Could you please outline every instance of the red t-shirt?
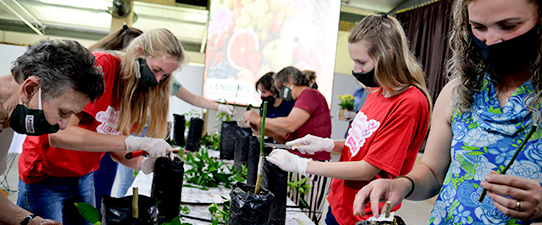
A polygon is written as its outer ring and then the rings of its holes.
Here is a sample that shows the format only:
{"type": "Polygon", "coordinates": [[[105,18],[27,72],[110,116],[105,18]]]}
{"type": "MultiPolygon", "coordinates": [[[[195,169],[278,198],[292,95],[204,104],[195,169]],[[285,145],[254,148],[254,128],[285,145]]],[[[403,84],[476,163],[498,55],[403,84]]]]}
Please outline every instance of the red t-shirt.
{"type": "MultiPolygon", "coordinates": [[[[329,138],[331,134],[331,120],[330,111],[325,98],[317,89],[307,88],[298,97],[293,108],[299,108],[307,111],[310,115],[309,119],[300,127],[292,133],[287,133],[286,136],[287,140],[293,140],[304,137],[308,134],[325,138],[329,138]]],[[[295,150],[291,150],[289,151],[295,154],[307,158],[311,158],[315,160],[328,160],[332,158],[329,152],[322,151],[314,154],[303,154],[295,150]]]]}
{"type": "MultiPolygon", "coordinates": [[[[99,163],[104,152],[92,152],[68,150],[60,148],[51,147],[49,143],[48,135],[40,136],[27,136],[23,146],[23,151],[19,158],[19,175],[23,182],[28,183],[35,183],[44,179],[49,176],[60,177],[80,177],[97,170],[99,167],[99,163]]],[[[105,91],[101,98],[87,104],[83,111],[95,119],[90,123],[85,125],[80,124],[79,127],[105,134],[120,134],[116,131],[118,119],[118,111],[113,109],[111,100],[114,81],[119,72],[120,66],[120,58],[103,52],[94,53],[98,66],[102,67],[105,83],[105,91]]]]}
{"type": "MultiPolygon", "coordinates": [[[[365,103],[352,122],[341,156],[340,161],[359,161],[363,160],[372,165],[382,170],[374,179],[389,178],[407,174],[412,168],[418,152],[428,130],[429,118],[429,108],[427,98],[417,87],[412,87],[400,94],[386,99],[380,91],[369,94],[365,103]]],[[[357,181],[333,179],[331,185],[331,190],[328,199],[333,214],[339,224],[346,225],[354,224],[371,216],[370,205],[365,206],[366,217],[353,216],[353,202],[358,191],[371,181],[357,181]]],[[[399,209],[399,204],[392,211],[399,209]]]]}

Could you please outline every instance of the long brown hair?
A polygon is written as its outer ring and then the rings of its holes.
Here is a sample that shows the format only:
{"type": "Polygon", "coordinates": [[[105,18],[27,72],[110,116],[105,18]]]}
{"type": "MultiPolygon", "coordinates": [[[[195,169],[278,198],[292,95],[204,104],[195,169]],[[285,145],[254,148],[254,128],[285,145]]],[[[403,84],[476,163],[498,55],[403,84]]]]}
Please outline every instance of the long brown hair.
{"type": "Polygon", "coordinates": [[[166,29],[155,29],[146,32],[132,41],[121,56],[121,62],[120,75],[116,82],[113,99],[116,104],[115,107],[119,112],[119,118],[117,130],[122,133],[127,134],[133,133],[140,134],[143,130],[147,121],[147,114],[151,115],[149,121],[147,128],[146,136],[153,136],[159,138],[165,138],[167,131],[167,115],[169,107],[169,95],[173,79],[172,76],[168,76],[159,82],[156,86],[145,88],[139,86],[139,78],[136,78],[137,66],[135,61],[139,58],[158,58],[171,57],[177,61],[179,65],[185,60],[185,52],[180,42],[171,32],[166,29]]]}
{"type": "MultiPolygon", "coordinates": [[[[453,18],[452,30],[450,34],[449,43],[452,54],[447,64],[447,73],[450,80],[457,79],[457,85],[453,88],[457,97],[453,100],[456,108],[461,113],[470,110],[472,106],[473,97],[473,93],[480,91],[485,75],[489,73],[493,82],[497,87],[501,85],[502,80],[495,73],[491,73],[489,66],[485,65],[485,61],[482,55],[475,45],[473,38],[468,16],[468,4],[474,0],[455,0],[452,6],[452,20],[453,18]]],[[[538,54],[531,67],[533,71],[531,79],[534,91],[526,97],[525,102],[535,124],[539,124],[541,115],[540,111],[535,108],[540,106],[542,95],[541,56],[542,36],[538,43],[538,54]]],[[[540,12],[541,0],[524,0],[538,7],[540,12]]],[[[540,37],[541,31],[539,27],[538,33],[540,37]]]]}
{"type": "Polygon", "coordinates": [[[424,73],[422,68],[419,63],[410,51],[407,39],[403,29],[399,22],[394,18],[385,14],[374,14],[368,16],[359,22],[351,31],[348,41],[349,44],[354,44],[364,40],[369,43],[368,53],[375,61],[375,79],[380,86],[397,91],[410,86],[414,86],[421,90],[428,100],[429,108],[430,113],[432,109],[432,104],[430,96],[426,86],[424,73]]]}

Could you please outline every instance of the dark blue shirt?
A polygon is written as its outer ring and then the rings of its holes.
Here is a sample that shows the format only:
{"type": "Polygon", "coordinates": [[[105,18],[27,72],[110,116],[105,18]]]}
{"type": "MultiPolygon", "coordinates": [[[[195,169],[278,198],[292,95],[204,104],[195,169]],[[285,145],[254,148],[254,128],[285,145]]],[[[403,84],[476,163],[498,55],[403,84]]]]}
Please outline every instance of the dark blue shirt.
{"type": "MultiPolygon", "coordinates": [[[[296,102],[288,102],[283,100],[279,106],[277,107],[272,106],[274,105],[269,105],[268,104],[266,117],[268,118],[287,117],[292,109],[295,103],[296,102]]],[[[260,116],[262,115],[263,109],[263,103],[260,107],[260,116]]]]}

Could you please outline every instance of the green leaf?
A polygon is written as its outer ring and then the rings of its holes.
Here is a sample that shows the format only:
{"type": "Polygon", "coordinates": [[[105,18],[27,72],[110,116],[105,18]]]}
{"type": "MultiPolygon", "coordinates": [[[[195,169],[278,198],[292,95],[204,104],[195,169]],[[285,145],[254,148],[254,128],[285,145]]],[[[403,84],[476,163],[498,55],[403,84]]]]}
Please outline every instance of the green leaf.
{"type": "Polygon", "coordinates": [[[469,152],[468,155],[476,155],[474,156],[478,155],[482,155],[486,153],[485,152],[475,151],[471,151],[473,152],[469,152]]]}
{"type": "Polygon", "coordinates": [[[187,206],[183,206],[181,209],[181,213],[184,214],[189,214],[191,211],[187,206]]]}
{"type": "Polygon", "coordinates": [[[180,221],[181,216],[176,216],[178,217],[173,218],[170,223],[172,225],[182,225],[180,221]]]}
{"type": "Polygon", "coordinates": [[[74,203],[75,206],[81,215],[89,222],[93,224],[96,224],[98,221],[99,223],[99,214],[96,208],[93,206],[87,203],[81,202],[78,202],[74,203]]]}
{"type": "Polygon", "coordinates": [[[306,201],[304,200],[306,199],[300,198],[300,201],[302,208],[310,208],[310,207],[306,201]]]}

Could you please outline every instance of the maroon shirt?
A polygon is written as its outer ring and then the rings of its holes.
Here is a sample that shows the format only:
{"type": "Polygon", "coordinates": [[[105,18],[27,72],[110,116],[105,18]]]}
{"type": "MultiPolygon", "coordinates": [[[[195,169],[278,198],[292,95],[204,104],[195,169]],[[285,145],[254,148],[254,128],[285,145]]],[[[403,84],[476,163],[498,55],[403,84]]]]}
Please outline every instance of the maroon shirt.
{"type": "MultiPolygon", "coordinates": [[[[293,108],[299,108],[307,111],[310,115],[307,121],[294,132],[286,134],[286,137],[288,141],[304,137],[308,134],[324,138],[330,138],[331,132],[331,119],[329,107],[325,98],[317,89],[307,88],[298,97],[293,108]]],[[[312,154],[303,154],[295,150],[288,150],[291,152],[302,157],[309,158],[316,160],[327,160],[331,159],[330,153],[323,151],[312,154]]]]}

